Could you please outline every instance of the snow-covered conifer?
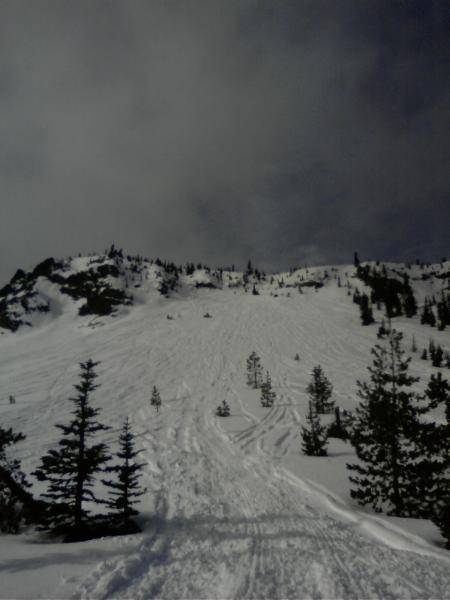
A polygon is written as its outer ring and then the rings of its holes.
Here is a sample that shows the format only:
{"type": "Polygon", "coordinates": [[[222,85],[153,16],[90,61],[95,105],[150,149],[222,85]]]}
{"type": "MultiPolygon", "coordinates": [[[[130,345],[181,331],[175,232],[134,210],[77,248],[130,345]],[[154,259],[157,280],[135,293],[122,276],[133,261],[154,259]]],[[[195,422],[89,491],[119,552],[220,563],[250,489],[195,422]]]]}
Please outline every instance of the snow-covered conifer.
{"type": "Polygon", "coordinates": [[[247,381],[249,385],[256,389],[261,387],[262,381],[262,371],[261,360],[254,350],[250,355],[247,360],[247,381]]]}
{"type": "Polygon", "coordinates": [[[349,477],[354,486],[350,494],[361,504],[370,504],[377,512],[385,510],[390,514],[401,516],[410,516],[414,509],[411,497],[412,484],[415,476],[415,462],[420,454],[416,440],[418,428],[418,409],[415,405],[418,396],[408,388],[419,379],[409,376],[408,371],[410,358],[405,359],[402,344],[402,334],[391,329],[386,344],[382,346],[377,344],[371,351],[374,357],[372,366],[367,367],[370,373],[370,382],[358,382],[358,394],[362,401],[356,410],[356,414],[350,438],[361,463],[346,465],[354,474],[349,477]]]}
{"type": "Polygon", "coordinates": [[[66,534],[69,540],[81,539],[85,536],[84,527],[87,522],[88,513],[84,502],[99,502],[93,491],[95,473],[103,470],[103,466],[110,458],[105,443],[89,444],[89,439],[99,432],[110,428],[95,421],[100,409],[93,408],[90,403],[90,395],[98,387],[94,382],[96,378],[95,368],[98,364],[89,359],[86,363],[80,363],[80,383],[74,386],[78,393],[76,397],[70,399],[75,406],[72,420],[68,425],[56,424],[63,434],[57,449],[51,449],[41,460],[41,465],[34,474],[39,480],[48,482],[48,491],[42,495],[58,504],[49,514],[46,525],[48,529],[66,534]]]}
{"type": "Polygon", "coordinates": [[[117,457],[120,462],[116,465],[105,468],[105,472],[111,473],[115,475],[114,479],[103,480],[103,482],[109,489],[109,493],[110,499],[104,502],[112,511],[111,517],[114,525],[118,525],[121,531],[125,530],[128,532],[140,531],[140,528],[130,519],[139,513],[133,506],[138,502],[138,498],[144,494],[146,490],[141,488],[139,484],[142,469],[144,465],[135,461],[139,452],[134,449],[134,437],[131,431],[129,421],[127,416],[123,425],[119,440],[120,449],[117,453],[117,457]]]}
{"type": "Polygon", "coordinates": [[[156,386],[153,386],[150,401],[151,405],[155,407],[157,414],[162,404],[162,402],[160,394],[156,386]]]}
{"type": "Polygon", "coordinates": [[[319,414],[326,414],[332,412],[334,408],[334,401],[330,400],[332,394],[333,388],[331,383],[325,375],[321,366],[319,365],[313,368],[312,379],[307,387],[307,391],[314,405],[315,411],[319,414]]]}
{"type": "Polygon", "coordinates": [[[216,411],[216,415],[220,417],[226,417],[230,416],[230,407],[226,400],[224,399],[221,404],[217,407],[216,411]]]}
{"type": "Polygon", "coordinates": [[[268,371],[266,373],[266,378],[264,382],[261,386],[261,405],[264,407],[272,407],[276,398],[276,395],[272,388],[272,384],[270,375],[268,371]]]}
{"type": "Polygon", "coordinates": [[[306,417],[307,424],[301,428],[302,444],[303,453],[310,456],[327,456],[327,441],[326,428],[321,425],[319,418],[311,400],[309,400],[308,413],[306,417]]]}

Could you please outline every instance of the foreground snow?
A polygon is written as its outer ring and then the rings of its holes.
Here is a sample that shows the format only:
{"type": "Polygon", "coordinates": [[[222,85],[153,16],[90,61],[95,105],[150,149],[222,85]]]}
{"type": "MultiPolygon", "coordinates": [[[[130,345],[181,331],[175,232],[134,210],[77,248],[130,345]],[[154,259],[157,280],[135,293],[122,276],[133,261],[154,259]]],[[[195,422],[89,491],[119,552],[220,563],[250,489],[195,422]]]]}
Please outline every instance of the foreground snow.
{"type": "MultiPolygon", "coordinates": [[[[68,313],[39,328],[0,338],[0,378],[3,400],[0,411],[2,422],[24,432],[28,438],[19,448],[25,471],[32,472],[44,452],[59,438],[53,423],[67,421],[71,407],[67,400],[78,375],[78,363],[90,357],[101,362],[94,404],[102,407],[102,420],[113,428],[104,439],[114,445],[123,417],[129,414],[145,464],[144,483],[148,490],[141,503],[143,534],[68,545],[41,543],[35,533],[0,537],[1,598],[10,598],[332,598],[450,598],[450,554],[443,549],[439,532],[428,522],[374,516],[356,506],[350,498],[345,463],[354,458],[350,446],[335,439],[327,459],[301,456],[299,429],[307,404],[305,389],[313,366],[320,363],[334,386],[336,404],[351,409],[357,404],[355,379],[365,378],[377,327],[361,328],[358,312],[344,290],[332,282],[318,292],[281,290],[276,298],[267,291],[255,296],[230,289],[193,291],[181,298],[165,299],[155,293],[122,318],[79,319],[68,313]],[[245,358],[255,349],[271,374],[278,401],[272,409],[261,408],[258,394],[245,385],[245,358]],[[164,404],[158,416],[148,404],[153,384],[159,387],[164,404]],[[224,398],[231,406],[231,418],[218,420],[213,411],[224,398]],[[18,398],[15,406],[5,404],[10,392],[18,398]],[[301,361],[292,360],[298,351],[301,361]]],[[[414,332],[419,348],[427,344],[430,335],[448,349],[450,344],[449,332],[436,332],[404,318],[398,325],[408,341],[414,332]]],[[[422,376],[422,388],[434,368],[414,357],[413,370],[422,376]]]]}

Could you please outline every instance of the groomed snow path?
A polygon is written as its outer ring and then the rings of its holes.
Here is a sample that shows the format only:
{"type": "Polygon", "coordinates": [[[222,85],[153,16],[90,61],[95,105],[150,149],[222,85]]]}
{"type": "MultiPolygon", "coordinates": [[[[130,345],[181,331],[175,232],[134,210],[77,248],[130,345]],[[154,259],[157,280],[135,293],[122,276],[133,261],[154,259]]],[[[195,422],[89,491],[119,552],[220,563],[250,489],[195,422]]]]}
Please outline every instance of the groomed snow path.
{"type": "MultiPolygon", "coordinates": [[[[382,522],[331,500],[323,489],[289,470],[286,461],[300,458],[299,424],[306,409],[305,389],[312,366],[320,362],[334,384],[338,404],[355,406],[355,377],[364,377],[376,331],[361,327],[357,310],[337,287],[290,298],[254,297],[229,292],[204,291],[195,299],[159,300],[135,308],[127,317],[103,320],[102,327],[86,328],[87,320],[56,321],[46,328],[3,340],[1,383],[14,388],[18,403],[5,409],[9,422],[26,433],[31,446],[23,456],[24,466],[31,471],[39,457],[59,437],[53,423],[66,421],[71,408],[67,400],[78,374],[78,362],[89,357],[99,361],[99,388],[93,397],[94,405],[102,407],[101,419],[113,427],[107,439],[113,444],[124,415],[129,414],[145,466],[143,483],[148,489],[140,507],[146,519],[142,535],[114,539],[115,551],[110,559],[86,565],[85,572],[65,588],[73,598],[420,598],[450,598],[450,563],[443,550],[415,542],[393,526],[384,535],[382,522]],[[273,410],[259,407],[259,394],[245,385],[245,358],[255,349],[271,374],[278,398],[273,410]],[[164,404],[158,416],[148,403],[152,384],[159,387],[164,404]],[[213,411],[224,398],[231,404],[232,417],[218,420],[213,411]],[[297,350],[301,355],[300,363],[292,359],[297,350]],[[202,318],[207,310],[213,318],[202,318]]],[[[324,462],[333,470],[333,458],[308,460],[324,462]]]]}

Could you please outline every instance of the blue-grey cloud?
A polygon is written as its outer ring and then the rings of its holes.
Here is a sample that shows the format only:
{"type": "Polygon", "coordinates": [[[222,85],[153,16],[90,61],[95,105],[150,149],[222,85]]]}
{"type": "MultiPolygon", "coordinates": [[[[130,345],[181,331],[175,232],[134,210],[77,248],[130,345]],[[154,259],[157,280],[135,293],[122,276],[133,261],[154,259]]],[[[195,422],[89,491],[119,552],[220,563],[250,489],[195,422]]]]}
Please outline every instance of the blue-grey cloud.
{"type": "Polygon", "coordinates": [[[449,180],[449,19],[444,1],[389,0],[342,2],[315,0],[292,2],[199,0],[191,3],[178,1],[52,0],[31,3],[24,0],[5,0],[0,25],[0,275],[4,280],[18,266],[28,266],[43,257],[102,249],[113,241],[131,251],[175,259],[242,264],[249,255],[266,269],[313,261],[347,261],[356,247],[363,256],[386,258],[438,258],[448,252],[449,180]]]}

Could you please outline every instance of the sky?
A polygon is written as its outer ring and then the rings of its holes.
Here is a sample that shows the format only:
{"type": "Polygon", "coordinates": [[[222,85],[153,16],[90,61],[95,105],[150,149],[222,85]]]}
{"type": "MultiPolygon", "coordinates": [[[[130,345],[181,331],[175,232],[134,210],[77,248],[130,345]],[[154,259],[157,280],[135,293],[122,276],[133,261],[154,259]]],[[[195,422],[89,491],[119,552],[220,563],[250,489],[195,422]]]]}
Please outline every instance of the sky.
{"type": "Polygon", "coordinates": [[[250,257],[256,266],[273,271],[297,265],[351,262],[354,249],[362,259],[399,260],[438,260],[450,254],[450,76],[450,13],[446,1],[428,0],[178,0],[2,0],[0,26],[0,281],[7,281],[17,268],[30,268],[46,257],[101,251],[113,243],[128,252],[180,262],[205,262],[212,266],[244,265],[250,257]]]}

